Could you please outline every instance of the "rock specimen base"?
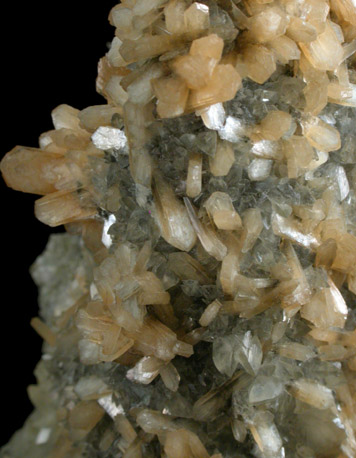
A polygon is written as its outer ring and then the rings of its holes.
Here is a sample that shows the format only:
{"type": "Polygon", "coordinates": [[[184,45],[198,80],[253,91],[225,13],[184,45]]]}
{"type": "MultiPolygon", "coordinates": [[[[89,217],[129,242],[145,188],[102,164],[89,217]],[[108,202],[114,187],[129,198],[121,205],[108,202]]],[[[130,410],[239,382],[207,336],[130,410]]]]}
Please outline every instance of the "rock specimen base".
{"type": "Polygon", "coordinates": [[[0,452],[2,458],[126,457],[209,458],[259,457],[274,458],[356,457],[356,59],[356,7],[353,0],[202,0],[125,0],[110,11],[109,20],[116,29],[109,51],[98,63],[97,89],[107,103],[79,110],[62,104],[52,112],[54,129],[41,135],[38,147],[15,146],[0,162],[4,180],[12,189],[40,195],[35,205],[36,218],[52,227],[65,225],[67,233],[51,236],[46,249],[30,270],[39,288],[40,311],[30,324],[44,338],[43,356],[35,371],[37,383],[27,389],[35,408],[23,427],[0,452]]]}

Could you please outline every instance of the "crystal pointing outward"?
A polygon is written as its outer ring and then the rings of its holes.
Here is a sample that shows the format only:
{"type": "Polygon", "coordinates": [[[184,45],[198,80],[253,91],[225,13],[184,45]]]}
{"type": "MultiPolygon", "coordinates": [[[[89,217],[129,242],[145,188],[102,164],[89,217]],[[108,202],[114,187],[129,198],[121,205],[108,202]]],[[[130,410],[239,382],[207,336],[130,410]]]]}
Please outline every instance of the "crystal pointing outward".
{"type": "Polygon", "coordinates": [[[195,233],[189,219],[188,214],[184,206],[176,197],[173,192],[160,176],[156,176],[153,183],[155,183],[153,192],[156,209],[162,235],[168,243],[184,251],[189,251],[194,245],[196,241],[195,233]]]}
{"type": "Polygon", "coordinates": [[[307,457],[354,458],[356,454],[356,132],[356,6],[354,0],[246,0],[242,1],[122,0],[108,15],[116,33],[107,53],[98,64],[97,89],[107,103],[79,109],[63,104],[52,110],[53,129],[40,135],[38,147],[16,146],[2,158],[0,168],[6,184],[16,190],[39,195],[35,203],[35,216],[50,227],[65,225],[66,234],[52,235],[45,251],[32,266],[31,273],[39,289],[39,315],[29,324],[44,339],[43,355],[34,373],[38,382],[27,389],[35,409],[21,430],[0,450],[0,458],[148,457],[187,458],[295,458],[307,457]]]}
{"type": "Polygon", "coordinates": [[[216,225],[219,229],[230,230],[235,230],[240,228],[242,224],[241,219],[237,212],[235,210],[232,203],[231,199],[228,194],[220,192],[214,192],[209,198],[204,205],[207,210],[208,214],[213,218],[216,225]]]}

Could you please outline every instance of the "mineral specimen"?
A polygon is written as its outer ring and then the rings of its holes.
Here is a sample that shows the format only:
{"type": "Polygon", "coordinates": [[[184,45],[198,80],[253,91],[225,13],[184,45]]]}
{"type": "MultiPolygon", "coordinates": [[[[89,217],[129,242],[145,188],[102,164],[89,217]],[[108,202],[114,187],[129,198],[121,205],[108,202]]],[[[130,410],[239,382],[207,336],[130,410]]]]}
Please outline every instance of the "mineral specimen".
{"type": "Polygon", "coordinates": [[[17,146],[2,158],[1,169],[5,182],[14,189],[40,195],[34,206],[37,219],[52,227],[64,225],[67,233],[52,235],[46,249],[30,270],[40,289],[40,313],[30,323],[44,341],[43,357],[36,369],[37,384],[28,388],[35,409],[25,424],[1,450],[1,457],[113,457],[134,458],[325,457],[352,458],[356,456],[356,64],[356,6],[353,0],[201,0],[125,0],[113,8],[108,18],[116,30],[109,51],[98,64],[97,90],[108,103],[79,109],[62,104],[52,112],[54,129],[41,135],[38,147],[17,146]]]}

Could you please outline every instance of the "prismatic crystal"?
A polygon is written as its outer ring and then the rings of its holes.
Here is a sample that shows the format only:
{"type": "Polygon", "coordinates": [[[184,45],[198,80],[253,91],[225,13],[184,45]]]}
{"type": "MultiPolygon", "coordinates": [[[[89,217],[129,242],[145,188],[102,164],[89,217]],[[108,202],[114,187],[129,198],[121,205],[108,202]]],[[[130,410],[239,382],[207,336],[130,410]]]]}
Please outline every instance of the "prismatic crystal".
{"type": "Polygon", "coordinates": [[[44,356],[34,372],[38,383],[28,390],[35,409],[22,428],[0,452],[1,457],[122,457],[213,458],[246,457],[352,458],[356,456],[356,73],[356,6],[354,0],[125,0],[111,10],[109,20],[116,29],[109,51],[98,63],[97,89],[107,103],[82,109],[60,104],[52,113],[54,129],[41,135],[38,148],[18,146],[4,156],[0,166],[6,184],[16,190],[41,195],[35,204],[35,216],[50,227],[65,225],[66,233],[51,236],[46,249],[30,270],[40,290],[40,312],[31,324],[44,340],[44,356]]]}

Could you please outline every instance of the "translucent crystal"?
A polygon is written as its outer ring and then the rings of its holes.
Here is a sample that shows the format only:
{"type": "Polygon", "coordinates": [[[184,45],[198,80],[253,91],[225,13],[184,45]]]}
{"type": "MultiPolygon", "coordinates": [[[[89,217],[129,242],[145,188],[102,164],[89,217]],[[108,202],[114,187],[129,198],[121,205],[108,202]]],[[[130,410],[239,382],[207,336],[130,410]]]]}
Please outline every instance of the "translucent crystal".
{"type": "Polygon", "coordinates": [[[155,179],[154,197],[158,219],[160,226],[162,237],[166,239],[167,242],[179,249],[185,251],[189,251],[194,245],[196,241],[196,236],[185,208],[184,207],[175,196],[173,192],[161,177],[157,176],[155,179]]]}
{"type": "Polygon", "coordinates": [[[199,153],[192,153],[189,160],[187,178],[186,186],[186,190],[187,196],[192,198],[196,197],[200,194],[202,185],[202,155],[199,153]]]}
{"type": "Polygon", "coordinates": [[[233,149],[230,143],[221,141],[223,142],[218,142],[216,151],[215,156],[209,159],[210,171],[215,176],[226,176],[229,172],[232,166],[235,161],[235,157],[233,149]]]}
{"type": "Polygon", "coordinates": [[[254,417],[252,427],[251,425],[251,430],[253,437],[257,444],[261,452],[265,454],[266,457],[283,457],[285,453],[284,452],[282,440],[280,435],[273,421],[273,417],[271,413],[267,411],[261,411],[256,413],[254,417]]]}
{"type": "Polygon", "coordinates": [[[190,7],[185,10],[184,15],[184,21],[185,27],[188,32],[195,33],[208,28],[209,26],[209,9],[207,5],[198,2],[194,2],[190,7]]]}
{"type": "Polygon", "coordinates": [[[197,436],[192,432],[188,430],[182,429],[178,429],[174,431],[170,431],[167,435],[164,449],[166,454],[168,458],[182,458],[190,456],[198,456],[202,458],[209,458],[209,455],[205,448],[197,436]]]}
{"type": "Polygon", "coordinates": [[[247,76],[257,83],[261,84],[268,80],[274,72],[276,68],[275,58],[273,52],[264,46],[255,44],[257,45],[249,45],[245,48],[243,56],[244,63],[246,66],[247,72],[247,76]]]}
{"type": "Polygon", "coordinates": [[[273,399],[279,396],[283,391],[283,383],[275,377],[270,377],[261,375],[256,378],[250,389],[249,394],[249,402],[252,404],[259,403],[264,401],[273,399]]]}
{"type": "Polygon", "coordinates": [[[272,165],[273,165],[273,161],[272,160],[264,159],[254,159],[250,164],[248,168],[248,175],[251,181],[262,181],[268,177],[271,171],[272,165]]]}
{"type": "Polygon", "coordinates": [[[325,288],[319,291],[314,295],[309,303],[303,306],[301,313],[304,318],[312,322],[318,327],[324,328],[335,327],[343,328],[345,325],[345,321],[347,317],[347,307],[343,298],[336,286],[330,281],[330,288],[325,288]],[[323,313],[320,313],[321,309],[323,313]]]}
{"type": "MultiPolygon", "coordinates": [[[[273,458],[329,457],[348,458],[356,456],[355,424],[356,340],[354,305],[356,290],[356,163],[355,106],[356,7],[353,0],[227,0],[196,2],[185,0],[122,0],[108,15],[115,34],[98,66],[97,90],[105,101],[81,110],[62,103],[52,111],[53,128],[40,135],[38,148],[16,147],[3,157],[0,168],[8,186],[41,196],[34,205],[37,218],[53,227],[64,223],[67,234],[52,235],[45,252],[30,270],[39,288],[39,314],[29,324],[44,341],[42,358],[35,370],[36,383],[27,388],[34,410],[24,425],[0,451],[1,457],[119,457],[216,458],[246,456],[273,458]]],[[[12,336],[20,342],[13,322],[12,336]]]]}
{"type": "Polygon", "coordinates": [[[332,392],[330,389],[320,384],[304,379],[299,379],[292,384],[289,390],[292,395],[298,399],[319,409],[327,409],[334,405],[334,400],[332,392]]]}
{"type": "Polygon", "coordinates": [[[283,10],[276,7],[266,7],[262,12],[251,17],[248,24],[250,30],[253,36],[258,42],[263,43],[267,42],[279,36],[284,34],[287,26],[287,18],[283,10]]]}
{"type": "Polygon", "coordinates": [[[222,64],[218,64],[215,68],[208,83],[200,89],[194,90],[192,91],[188,100],[188,108],[196,110],[196,109],[221,102],[224,102],[233,99],[241,85],[241,78],[237,71],[229,64],[226,65],[222,64]]]}
{"type": "Polygon", "coordinates": [[[300,43],[299,45],[305,56],[313,66],[322,70],[335,70],[341,62],[343,58],[343,50],[335,30],[330,21],[326,21],[325,30],[320,34],[308,43],[300,43]]]}
{"type": "Polygon", "coordinates": [[[228,194],[220,192],[214,192],[209,198],[204,205],[207,210],[208,214],[213,218],[216,225],[219,229],[228,230],[235,230],[242,226],[241,218],[235,210],[232,203],[230,196],[228,194]]]}

